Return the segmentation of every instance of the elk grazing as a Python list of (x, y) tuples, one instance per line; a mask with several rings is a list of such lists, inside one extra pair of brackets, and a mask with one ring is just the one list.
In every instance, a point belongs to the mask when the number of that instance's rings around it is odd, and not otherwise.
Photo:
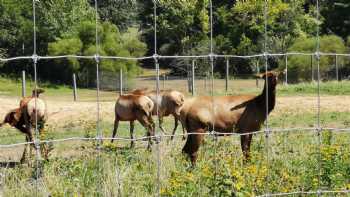
[[(152, 119), (152, 113), (154, 106), (152, 100), (147, 97), (142, 95), (127, 94), (125, 95), (121, 95), (117, 100), (115, 106), (115, 115), (114, 128), (112, 138), (114, 138), (117, 133), (118, 126), (120, 121), (130, 121), (130, 127), (131, 147), (134, 147), (134, 138), (133, 134), (134, 130), (134, 121), (137, 120), (147, 129), (147, 137), (154, 136), (154, 129), (155, 125)], [(152, 142), (150, 137), (148, 147), (150, 150)], [(113, 142), (113, 139), (110, 141)]]
[[(20, 107), (10, 111), (6, 115), (4, 119), (3, 123), (0, 124), (0, 127), (7, 123), (16, 128), (20, 131), (26, 135), (26, 142), (33, 142), (33, 135), (32, 128), (37, 128), (40, 134), (44, 129), (44, 125), (47, 119), (47, 110), (46, 103), (42, 99), (38, 98), (40, 94), (44, 92), (44, 89), (37, 89), (33, 91), (32, 96), (28, 97), (22, 98), (20, 102)], [(26, 144), (21, 160), (21, 164), (26, 160), (26, 156), (29, 144)], [(44, 154), (45, 159), (48, 159), (48, 154), (47, 150), (41, 149)], [(32, 145), (30, 151), (30, 157), (32, 153)]]
[[(235, 132), (243, 134), (259, 130), (261, 125), (266, 120), (267, 116), (275, 107), (276, 89), (278, 73), (271, 71), (261, 75), (265, 80), (264, 88), (261, 94), (257, 96), (223, 96), (213, 97), (205, 96), (193, 98), (186, 110), (182, 115), (186, 116), (181, 118), (185, 121), (186, 131), (193, 134), (189, 135), (182, 151), (190, 156), (190, 158), (193, 165), (195, 164), (197, 157), (197, 152), (205, 136), (200, 134), (213, 129), (217, 132), (221, 132), (228, 133)], [(252, 138), (252, 134), (241, 135), (241, 148), (245, 159), (248, 160)], [(214, 106), (215, 112), (213, 109)]]
[[(163, 90), (159, 91), (159, 97), (157, 100), (157, 91), (149, 91), (146, 89), (137, 89), (130, 92), (133, 94), (140, 95), (144, 95), (150, 98), (156, 106), (154, 108), (152, 112), (152, 115), (157, 115), (157, 108), (158, 106), (159, 123), (159, 127), (163, 133), (165, 133), (165, 129), (163, 127), (163, 117), (165, 117), (171, 115), (174, 117), (175, 123), (174, 128), (172, 132), (171, 141), (173, 138), (178, 126), (178, 122), (180, 118), (180, 111), (184, 103), (185, 97), (181, 92), (173, 90)], [(185, 139), (185, 136), (183, 136), (183, 139)]]

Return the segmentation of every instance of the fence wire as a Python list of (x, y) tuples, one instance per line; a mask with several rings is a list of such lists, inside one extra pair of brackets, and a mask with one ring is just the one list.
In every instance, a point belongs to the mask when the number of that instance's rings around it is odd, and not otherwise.
[(321, 58), (323, 56), (346, 57), (350, 57), (350, 54), (342, 53), (335, 53), (323, 52), (319, 51), (320, 52), (296, 52), (274, 53), (270, 53), (268, 52), (249, 55), (245, 55), (223, 54), (213, 54), (191, 55), (165, 55), (157, 54), (150, 56), (137, 57), (119, 56), (109, 56), (97, 55), (99, 56), (93, 55), (88, 56), (76, 55), (69, 55), (47, 56), (34, 55), (30, 56), (23, 56), (4, 58), (0, 58), (0, 62), (8, 62), (20, 60), (32, 60), (34, 59), (41, 60), (66, 59), (70, 58), (95, 60), (97, 56), (101, 60), (107, 59), (124, 60), (136, 60), (159, 59), (157, 60), (164, 59), (208, 59), (212, 58), (216, 59), (220, 58), (224, 59), (235, 58), (248, 59), (260, 57), (267, 57), (290, 56), (296, 56), (294, 55), (303, 56), (310, 56), (317, 57)]
[[(241, 55), (230, 54), (226, 55), (214, 53), (213, 36), (213, 7), (212, 0), (209, 1), (210, 41), (208, 54), (196, 55), (159, 55), (157, 52), (157, 1), (153, 0), (154, 8), (153, 12), (154, 28), (154, 53), (152, 56), (134, 57), (112, 56), (104, 56), (99, 54), (99, 40), (98, 27), (99, 23), (98, 10), (98, 0), (94, 0), (95, 14), (95, 36), (96, 54), (91, 56), (84, 56), (71, 54), (55, 56), (41, 56), (37, 54), (37, 47), (36, 6), (37, 0), (33, 0), (33, 56), (22, 56), (6, 58), (0, 58), (0, 62), (8, 62), (20, 60), (33, 60), (35, 93), (37, 90), (37, 63), (41, 60), (62, 59), (73, 58), (94, 60), (96, 64), (96, 106), (97, 110), (96, 119), (96, 137), (92, 138), (86, 137), (76, 137), (48, 140), (41, 140), (36, 121), (35, 130), (35, 141), (29, 142), (6, 144), (1, 144), (0, 148), (12, 148), (25, 145), (34, 145), (36, 150), (35, 165), (36, 170), (35, 187), (37, 197), (39, 194), (39, 184), (44, 184), (40, 178), (41, 158), (39, 149), (41, 144), (54, 143), (60, 143), (70, 141), (96, 141), (98, 152), (97, 156), (100, 180), (102, 181), (102, 175), (101, 170), (103, 166), (103, 162), (101, 159), (101, 147), (103, 140), (132, 141), (142, 141), (151, 138), (160, 140), (165, 138), (196, 135), (200, 135), (213, 136), (215, 143), (214, 149), (215, 175), (215, 180), (218, 172), (217, 165), (218, 158), (217, 155), (217, 138), (222, 135), (226, 137), (261, 134), (265, 134), (265, 138), (266, 148), (265, 153), (267, 168), (267, 177), (265, 183), (265, 194), (260, 196), (280, 196), (303, 195), (315, 195), (320, 196), (323, 194), (345, 194), (350, 193), (350, 190), (322, 190), (320, 183), (322, 166), (321, 165), (321, 156), (320, 149), (322, 144), (321, 139), (321, 135), (322, 131), (326, 130), (339, 133), (350, 133), (350, 128), (332, 128), (322, 127), (320, 122), (321, 110), (320, 85), (320, 60), (321, 56), (350, 57), (350, 54), (331, 53), (327, 53), (320, 51), (320, 11), (319, 0), (316, 0), (316, 18), (317, 22), (316, 31), (316, 50), (312, 53), (297, 52), (273, 53), (268, 53), (268, 28), (267, 23), (268, 19), (269, 7), (268, 0), (264, 0), (264, 50), (261, 54)], [(317, 127), (295, 128), (269, 128), (268, 103), (268, 87), (266, 90), (266, 118), (264, 130), (242, 133), (221, 133), (215, 131), (215, 123), (212, 124), (213, 128), (212, 131), (205, 133), (192, 133), (169, 135), (164, 134), (157, 130), (155, 136), (140, 137), (134, 139), (118, 137), (112, 138), (104, 137), (100, 125), (101, 120), (100, 115), (100, 87), (99, 64), (102, 59), (126, 60), (154, 60), (156, 76), (156, 81), (157, 101), (160, 95), (159, 80), (159, 65), (158, 60), (163, 59), (209, 59), (211, 67), (211, 94), (213, 111), (215, 115), (214, 78), (214, 60), (218, 58), (225, 58), (228, 62), (230, 58), (238, 58), (247, 59), (261, 57), (265, 59), (265, 70), (268, 71), (268, 58), (271, 57), (285, 56), (287, 61), (287, 56), (298, 55), (315, 57), (317, 64)], [(270, 193), (269, 186), (270, 174), (269, 170), (270, 164), (270, 146), (269, 139), (271, 133), (280, 133), (300, 130), (317, 133), (318, 149), (318, 191), (300, 191), (280, 193)], [(161, 197), (161, 150), (157, 142), (157, 181), (156, 195)], [(118, 165), (116, 168), (117, 179), (120, 179)], [(158, 125), (159, 123), (159, 112), (158, 105), (156, 105), (157, 109)], [(120, 181), (117, 181), (120, 190)], [(37, 113), (35, 113), (36, 119), (37, 122)], [(97, 192), (102, 194), (102, 190)], [(218, 196), (215, 192), (213, 196)], [(98, 183), (102, 186), (102, 182)], [(288, 68), (286, 63), (286, 69)], [(267, 81), (267, 75), (265, 80)]]

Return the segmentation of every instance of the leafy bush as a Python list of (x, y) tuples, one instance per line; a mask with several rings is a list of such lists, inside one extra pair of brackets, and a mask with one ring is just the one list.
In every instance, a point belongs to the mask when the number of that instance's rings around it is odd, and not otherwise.
[[(292, 81), (296, 82), (309, 80), (311, 79), (312, 67), (316, 73), (317, 69), (316, 57), (314, 55), (312, 61), (310, 56), (300, 55), (294, 55), (288, 57), (288, 78)], [(346, 47), (344, 41), (340, 37), (333, 35), (328, 35), (320, 37), (320, 52), (329, 53), (346, 53)], [(290, 52), (295, 52), (314, 53), (316, 50), (316, 45), (317, 41), (316, 38), (307, 38), (301, 37), (287, 50)], [(322, 79), (326, 78), (328, 72), (332, 71), (334, 68), (334, 56), (321, 56), (320, 61), (320, 74)], [(284, 65), (285, 64), (281, 63), (281, 68), (284, 69)], [(311, 66), (311, 61), (313, 62), (313, 66)], [(317, 74), (313, 75), (316, 76)]]

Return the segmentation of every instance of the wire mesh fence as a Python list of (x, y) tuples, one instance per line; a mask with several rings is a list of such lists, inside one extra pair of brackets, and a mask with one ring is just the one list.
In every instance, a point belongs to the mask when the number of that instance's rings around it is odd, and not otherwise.
[[(332, 160), (338, 159), (345, 167), (349, 162), (349, 137), (350, 127), (327, 124), (328, 111), (322, 113), (321, 86), (321, 79), (333, 79), (340, 80), (349, 77), (341, 75), (342, 63), (350, 54), (324, 53), (320, 51), (319, 25), (317, 25), (316, 50), (311, 52), (268, 53), (269, 40), (267, 32), (268, 8), (268, 1), (264, 0), (264, 51), (260, 54), (242, 56), (215, 54), (215, 47), (213, 43), (213, 6), (211, 0), (209, 4), (210, 38), (208, 54), (183, 56), (158, 54), (157, 43), (157, 2), (154, 2), (154, 55), (144, 57), (128, 57), (104, 56), (99, 54), (100, 41), (98, 12), (98, 1), (95, 0), (95, 49), (95, 55), (83, 56), (71, 54), (59, 56), (41, 56), (37, 54), (36, 5), (40, 2), (33, 0), (33, 55), (20, 57), (0, 58), (0, 62), (6, 62), (28, 60), (32, 61), (34, 77), (34, 91), (39, 84), (37, 77), (38, 62), (73, 58), (93, 61), (95, 65), (86, 79), (78, 78), (87, 86), (95, 86), (97, 93), (93, 96), (96, 106), (84, 106), (80, 103), (75, 104), (87, 110), (87, 115), (72, 125), (62, 127), (67, 134), (62, 137), (53, 136), (46, 140), (40, 140), (39, 128), (35, 128), (35, 139), (31, 142), (20, 142), (19, 136), (9, 136), (9, 143), (0, 145), (2, 159), (19, 160), (12, 156), (26, 145), (33, 145), (35, 150), (35, 162), (26, 169), (11, 168), (12, 162), (3, 162), (0, 177), (0, 194), (9, 195), (17, 190), (5, 181), (20, 183), (20, 190), (35, 196), (53, 196), (48, 185), (66, 183), (61, 187), (72, 186), (64, 189), (63, 194), (68, 196), (80, 189), (86, 189), (83, 185), (90, 187), (85, 195), (102, 196), (143, 196), (147, 195), (164, 196), (223, 196), (233, 194), (245, 196), (250, 195), (262, 196), (345, 195), (350, 192), (346, 187), (338, 188), (332, 184), (332, 179), (324, 175), (330, 173), (343, 177), (344, 185), (349, 179), (348, 175), (341, 174), (345, 170), (340, 166), (333, 166)], [(228, 65), (232, 59), (244, 59), (259, 58), (261, 64), (256, 69), (268, 70), (268, 57), (278, 58), (286, 65), (284, 83), (294, 80), (288, 78), (288, 59), (294, 56), (303, 56), (310, 59), (309, 77), (314, 81), (315, 91), (303, 107), (310, 109), (304, 127), (296, 127), (287, 115), (281, 117), (283, 125), (279, 125), (269, 118), (267, 111), (265, 124), (262, 130), (245, 133), (221, 133), (215, 131), (216, 122), (212, 122), (212, 129), (204, 133), (191, 133), (170, 135), (161, 133), (157, 127), (156, 135), (150, 138), (161, 141), (154, 144), (152, 152), (147, 152), (145, 148), (149, 137), (141, 135), (147, 131), (139, 125), (135, 130), (143, 130), (133, 139), (129, 139), (127, 130), (132, 126), (122, 125), (121, 137), (112, 138), (106, 136), (113, 120), (113, 98), (123, 91), (127, 91), (137, 88), (149, 88), (156, 89), (158, 98), (160, 89), (175, 88), (193, 95), (207, 95), (211, 97), (213, 113), (217, 113), (215, 103), (215, 95), (236, 94), (242, 86), (252, 92), (259, 92), (265, 81), (253, 79), (243, 85), (236, 79), (221, 79), (214, 76), (214, 62), (220, 59)], [(150, 77), (129, 79), (126, 72), (115, 76), (101, 70), (99, 66), (101, 62), (106, 60), (115, 61), (132, 60), (136, 61), (154, 60), (154, 68)], [(200, 165), (193, 172), (188, 169), (174, 169), (174, 166), (185, 166), (190, 164), (179, 159), (182, 145), (181, 137), (200, 135), (209, 136), (200, 152), (200, 159), (208, 161), (208, 166)], [(159, 61), (165, 59), (184, 59), (191, 62), (185, 70), (186, 75), (176, 77), (165, 74), (160, 75)], [(250, 164), (243, 163), (242, 155), (236, 151), (240, 149), (239, 137), (253, 134), (255, 141), (252, 145), (252, 160)], [(56, 156), (64, 155), (65, 160), (58, 167), (49, 161), (44, 169), (40, 148), (43, 144), (50, 148)], [(323, 76), (320, 73), (320, 62), (322, 58), (335, 58)], [(131, 140), (139, 143), (132, 151), (121, 147), (127, 147)], [(182, 186), (195, 181), (197, 183), (188, 191)], [(107, 100), (102, 90), (114, 91)], [(253, 189), (248, 193), (240, 193), (241, 188), (248, 187)], [(33, 179), (29, 182), (18, 174), (24, 173)], [(46, 175), (50, 171), (56, 173), (57, 179)], [(320, 9), (318, 1), (316, 0), (317, 16), (318, 21)], [(117, 141), (117, 145), (104, 143), (113, 139)], [(79, 155), (75, 152), (70, 154), (71, 149), (80, 149)], [(206, 72), (197, 69), (206, 64)], [(284, 183), (288, 181), (293, 183), (288, 188)], [(79, 159), (83, 160), (82, 166), (77, 165)], [(270, 92), (266, 89), (266, 101)], [(175, 141), (170, 141), (169, 137), (175, 137)], [(48, 128), (54, 132), (58, 128)], [(199, 173), (198, 177), (194, 177), (193, 173)], [(82, 182), (78, 177), (83, 174)], [(77, 111), (72, 117), (82, 112)], [(68, 166), (75, 166), (72, 171)], [(266, 109), (270, 108), (267, 101)], [(68, 108), (62, 110), (77, 110)], [(226, 151), (224, 147), (230, 147)], [(238, 76), (229, 75), (234, 78)]]

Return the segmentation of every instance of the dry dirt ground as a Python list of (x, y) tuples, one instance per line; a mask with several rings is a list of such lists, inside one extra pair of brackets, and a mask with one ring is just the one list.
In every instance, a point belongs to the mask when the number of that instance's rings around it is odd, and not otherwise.
[[(97, 115), (97, 106), (96, 102), (75, 102), (46, 99), (49, 117), (48, 124), (53, 123), (58, 125), (67, 121), (82, 120), (80, 119), (89, 120), (95, 120)], [(275, 109), (272, 113), (275, 115), (288, 111), (297, 113), (306, 112), (315, 112), (317, 109), (317, 97), (313, 96), (291, 96), (287, 97), (278, 97)], [(340, 112), (350, 112), (350, 96), (322, 96), (320, 100), (321, 108), (321, 112), (329, 112), (333, 111)], [(19, 106), (19, 98), (0, 97), (0, 121), (8, 111)], [(100, 114), (103, 120), (113, 120), (114, 116), (114, 102), (101, 102), (100, 107)]]
[[(58, 124), (63, 123), (68, 120), (71, 121), (84, 118), (86, 120), (90, 120), (96, 119), (97, 110), (97, 106), (96, 102), (75, 102), (55, 100), (45, 99), (48, 108), (48, 112), (49, 116), (48, 124), (53, 123)], [(0, 114), (1, 120), (8, 111), (15, 108), (19, 106), (20, 98), (10, 98), (0, 97)], [(101, 102), (100, 109), (102, 116), (108, 118), (113, 118), (114, 115), (113, 110), (114, 106), (114, 102)]]

